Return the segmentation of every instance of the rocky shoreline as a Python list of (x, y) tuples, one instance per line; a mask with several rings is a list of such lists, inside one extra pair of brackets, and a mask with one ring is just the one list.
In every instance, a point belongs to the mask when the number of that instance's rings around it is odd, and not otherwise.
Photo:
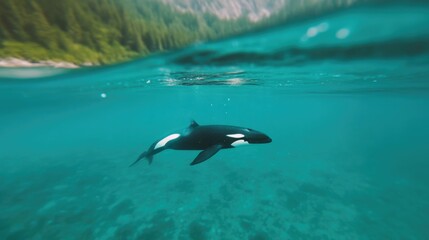
[[(78, 65), (73, 63), (62, 61), (57, 61), (47, 60), (35, 62), (23, 59), (15, 58), (3, 58), (5, 59), (0, 59), (0, 67), (46, 67), (61, 68), (70, 69), (77, 68), (82, 67)], [(90, 63), (86, 63), (82, 65), (85, 66), (91, 66), (94, 64)]]

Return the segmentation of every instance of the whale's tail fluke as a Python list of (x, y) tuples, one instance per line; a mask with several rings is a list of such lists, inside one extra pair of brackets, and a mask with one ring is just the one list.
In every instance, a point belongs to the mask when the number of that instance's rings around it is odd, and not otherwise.
[(146, 151), (142, 153), (129, 167), (130, 167), (134, 165), (140, 161), (141, 159), (146, 158), (147, 158), (149, 164), (151, 164), (153, 159), (153, 155), (152, 154), (148, 154), (148, 151)]

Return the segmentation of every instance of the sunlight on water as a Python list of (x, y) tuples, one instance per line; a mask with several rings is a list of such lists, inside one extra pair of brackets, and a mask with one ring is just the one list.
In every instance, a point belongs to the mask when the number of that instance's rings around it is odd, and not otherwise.
[[(37, 73), (0, 69), (0, 155), (2, 164), (0, 178), (0, 238), (5, 239), (353, 239), (427, 239), (429, 235), (429, 190), (427, 186), (429, 163), (429, 110), (429, 7), (393, 6), (389, 7), (358, 8), (230, 39), (192, 46), (186, 49), (107, 67), (79, 69), (60, 74), (56, 71)], [(273, 143), (222, 150), (206, 162), (190, 167), (190, 163), (199, 151), (165, 151), (155, 156), (152, 165), (142, 162), (130, 168), (130, 164), (155, 141), (189, 125), (191, 118), (202, 124), (226, 124), (258, 129), (273, 138)], [(16, 80), (24, 75), (38, 78)]]

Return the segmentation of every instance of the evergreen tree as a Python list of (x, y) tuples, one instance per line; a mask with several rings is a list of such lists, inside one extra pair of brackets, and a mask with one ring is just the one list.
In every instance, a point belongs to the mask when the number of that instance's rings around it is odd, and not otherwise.
[(4, 31), (2, 27), (0, 27), (0, 48), (4, 47), (5, 32)]
[(68, 51), (71, 47), (71, 45), (70, 41), (62, 31), (58, 31), (56, 32), (57, 38), (57, 45), (60, 49), (64, 51)]
[(55, 36), (52, 28), (49, 24), (45, 17), (43, 12), (39, 5), (33, 1), (29, 1), (28, 4), (28, 10), (29, 14), (25, 26), (26, 33), (34, 39), (34, 41), (45, 47), (49, 49), (54, 48), (56, 44), (55, 41)]
[(22, 11), (17, 3), (12, 0), (0, 0), (0, 18), (2, 29), (3, 27), (5, 31), (5, 35), (12, 39), (17, 39), (15, 40), (21, 41), (26, 40), (26, 35), (23, 29), (24, 23), (23, 21), (24, 17), (20, 13)]
[(66, 11), (65, 16), (66, 21), (65, 22), (65, 30), (74, 41), (79, 43), (82, 42), (83, 38), (83, 32), (78, 22), (73, 9), (71, 8)]

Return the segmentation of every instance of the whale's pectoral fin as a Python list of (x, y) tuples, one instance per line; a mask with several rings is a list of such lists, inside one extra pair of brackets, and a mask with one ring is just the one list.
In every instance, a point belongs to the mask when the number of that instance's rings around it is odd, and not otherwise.
[(198, 164), (205, 161), (214, 155), (221, 149), (222, 149), (222, 145), (214, 145), (210, 147), (199, 153), (198, 155), (190, 165), (193, 165)]

